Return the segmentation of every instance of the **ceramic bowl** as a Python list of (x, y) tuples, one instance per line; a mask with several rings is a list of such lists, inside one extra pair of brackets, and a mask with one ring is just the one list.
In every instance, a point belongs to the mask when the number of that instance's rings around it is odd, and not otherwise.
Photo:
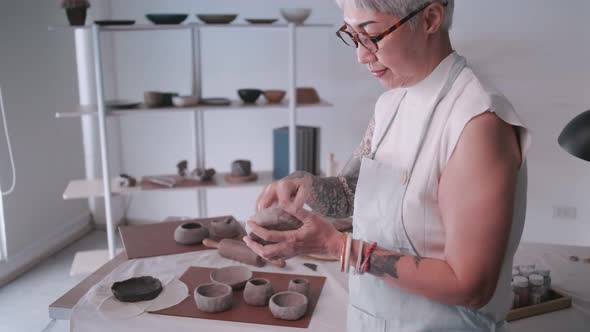
[(250, 176), (252, 172), (251, 169), (251, 161), (247, 160), (236, 160), (232, 162), (231, 167), (231, 175), (234, 176), (241, 177)]
[(303, 278), (296, 278), (298, 279), (293, 279), (289, 281), (288, 287), (288, 291), (296, 292), (304, 295), (307, 297), (309, 296), (310, 284), (308, 280)]
[(208, 229), (199, 223), (190, 222), (179, 225), (175, 230), (174, 234), (174, 238), (176, 242), (184, 245), (190, 245), (201, 244), (204, 238), (208, 237), (209, 233)]
[(256, 18), (248, 18), (244, 20), (251, 24), (272, 24), (279, 20), (278, 19), (274, 19)]
[(296, 89), (296, 100), (298, 104), (315, 104), (320, 102), (320, 98), (317, 92), (314, 88), (310, 87), (301, 87)]
[(268, 305), (269, 299), (273, 295), (274, 291), (271, 283), (268, 279), (260, 278), (256, 278), (248, 281), (246, 284), (243, 295), (243, 298), (246, 303), (253, 306), (264, 306)]
[(238, 15), (236, 14), (197, 14), (196, 16), (203, 22), (209, 24), (228, 24), (234, 21)]
[(154, 108), (161, 107), (172, 106), (172, 98), (178, 95), (177, 93), (166, 92), (150, 91), (145, 91), (144, 94), (144, 104), (149, 108)]
[(285, 20), (291, 23), (299, 24), (303, 24), (306, 19), (310, 16), (312, 10), (309, 8), (284, 8), (280, 10), (281, 14)]
[(223, 284), (230, 286), (233, 290), (240, 290), (244, 288), (248, 280), (252, 278), (253, 274), (247, 267), (241, 266), (230, 266), (228, 267), (220, 268), (212, 271), (210, 274), (210, 278), (214, 283), (218, 283)]
[(269, 304), (270, 311), (275, 318), (286, 320), (298, 320), (307, 312), (308, 302), (308, 298), (305, 296), (299, 293), (287, 291), (274, 294), (270, 299)]
[(240, 226), (236, 220), (232, 217), (227, 217), (229, 218), (223, 219), (215, 220), (211, 222), (209, 230), (211, 234), (214, 238), (222, 239), (229, 238), (233, 238), (239, 235), (240, 231)]
[(227, 285), (218, 283), (206, 283), (208, 284), (203, 284), (197, 287), (194, 292), (194, 296), (196, 304), (199, 310), (206, 312), (212, 313), (225, 311), (231, 308), (233, 299), (231, 287)]
[(264, 91), (263, 92), (264, 96), (270, 104), (271, 103), (280, 103), (286, 95), (286, 91), (282, 90), (266, 90)]
[(262, 93), (262, 91), (258, 89), (241, 89), (237, 91), (240, 98), (241, 98), (244, 103), (251, 104), (255, 103), (259, 97)]
[(179, 107), (186, 107), (197, 106), (199, 103), (199, 98), (196, 96), (176, 96), (172, 97), (172, 102), (174, 106)]
[(186, 14), (146, 14), (146, 18), (155, 24), (173, 24), (171, 25), (183, 23), (182, 22), (189, 16)]

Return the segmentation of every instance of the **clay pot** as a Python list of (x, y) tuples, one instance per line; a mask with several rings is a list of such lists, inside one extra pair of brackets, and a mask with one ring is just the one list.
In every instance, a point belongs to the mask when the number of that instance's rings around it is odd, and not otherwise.
[(310, 284), (308, 280), (306, 279), (300, 278), (296, 278), (298, 279), (293, 279), (289, 281), (288, 288), (289, 291), (296, 292), (304, 295), (307, 297), (309, 296)]
[(239, 235), (240, 231), (240, 227), (237, 221), (233, 217), (229, 217), (229, 218), (221, 220), (216, 220), (210, 223), (210, 232), (213, 237), (221, 239), (228, 238), (234, 238)]
[(288, 291), (289, 292), (282, 292), (275, 294), (270, 298), (269, 305), (272, 315), (276, 318), (284, 320), (298, 320), (307, 312), (308, 302), (308, 298), (302, 294)]
[(266, 98), (269, 103), (273, 104), (280, 103), (286, 95), (286, 91), (282, 90), (266, 90), (262, 92), (265, 98)]
[(230, 267), (220, 268), (215, 270), (210, 273), (210, 278), (214, 283), (218, 283), (223, 284), (230, 286), (234, 290), (240, 290), (245, 288), (247, 281), (251, 279), (253, 275), (251, 271), (247, 268), (243, 266), (228, 266)]
[(302, 87), (296, 89), (296, 100), (298, 104), (315, 104), (320, 102), (320, 98), (317, 92), (314, 88), (310, 87)]
[(174, 238), (176, 242), (181, 244), (188, 245), (201, 244), (204, 238), (208, 237), (209, 233), (208, 229), (199, 223), (184, 223), (176, 228), (174, 234)]
[(262, 91), (258, 89), (239, 89), (238, 92), (239, 97), (241, 98), (244, 103), (249, 104), (254, 104), (262, 93)]
[(66, 8), (66, 14), (69, 22), (71, 26), (84, 26), (87, 14), (87, 8)]
[[(261, 210), (249, 219), (259, 225), (267, 229), (272, 230), (284, 231), (297, 229), (302, 226), (302, 222), (280, 208), (276, 204), (266, 209)], [(251, 231), (250, 227), (246, 223), (246, 232), (256, 242), (266, 245), (272, 243), (263, 240)]]
[(144, 104), (149, 108), (165, 107), (169, 106), (173, 106), (172, 98), (178, 95), (177, 93), (166, 92), (150, 91), (145, 91), (144, 94)]
[(203, 284), (197, 287), (194, 292), (194, 296), (196, 304), (199, 310), (206, 312), (212, 313), (225, 311), (231, 308), (232, 304), (232, 288), (225, 284), (211, 283)]
[(267, 279), (259, 278), (249, 280), (246, 284), (243, 296), (245, 302), (250, 305), (255, 306), (264, 306), (268, 305), (269, 299), (273, 295), (274, 291), (271, 282)]
[(232, 162), (231, 167), (231, 175), (234, 176), (243, 177), (251, 175), (251, 162), (248, 160), (236, 160)]

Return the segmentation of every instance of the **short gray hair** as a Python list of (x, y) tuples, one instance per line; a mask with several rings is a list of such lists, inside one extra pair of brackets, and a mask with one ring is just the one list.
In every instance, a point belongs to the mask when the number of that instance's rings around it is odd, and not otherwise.
[[(430, 2), (439, 2), (443, 3), (446, 1), (440, 0), (335, 0), (341, 8), (348, 6), (352, 6), (353, 8), (366, 9), (389, 14), (402, 18), (409, 14), (413, 11)], [(445, 13), (445, 19), (441, 27), (444, 30), (449, 31), (452, 25), (454, 8), (454, 0), (446, 0), (448, 3)], [(410, 24), (412, 29), (417, 29), (417, 20), (415, 18), (407, 22)]]

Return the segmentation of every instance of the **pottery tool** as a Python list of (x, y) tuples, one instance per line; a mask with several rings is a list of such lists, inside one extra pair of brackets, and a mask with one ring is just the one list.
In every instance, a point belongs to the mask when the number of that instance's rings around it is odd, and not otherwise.
[(252, 251), (246, 244), (241, 241), (229, 239), (222, 239), (219, 243), (210, 239), (204, 239), (203, 244), (209, 248), (217, 248), (220, 255), (223, 257), (241, 262), (246, 264), (263, 267), (266, 261), (278, 267), (282, 268), (286, 266), (285, 260), (266, 260)]

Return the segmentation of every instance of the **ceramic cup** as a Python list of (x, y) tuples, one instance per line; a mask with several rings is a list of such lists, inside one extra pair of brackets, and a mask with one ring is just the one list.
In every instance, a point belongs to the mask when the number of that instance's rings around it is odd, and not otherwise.
[(210, 276), (211, 281), (215, 283), (219, 283), (229, 285), (232, 289), (237, 290), (243, 290), (248, 280), (252, 278), (253, 274), (247, 267), (243, 266), (230, 266), (211, 271)]
[(208, 229), (199, 223), (190, 222), (182, 224), (176, 228), (174, 234), (174, 238), (176, 242), (181, 244), (188, 245), (200, 244), (209, 234)]
[(195, 289), (194, 296), (196, 304), (199, 310), (210, 313), (226, 311), (232, 307), (232, 288), (228, 285), (216, 283), (209, 283), (207, 284), (202, 284)]
[(212, 236), (218, 238), (222, 239), (227, 238), (233, 238), (239, 235), (240, 230), (239, 225), (234, 218), (231, 217), (226, 219), (213, 221), (210, 226), (210, 231)]
[(300, 293), (292, 292), (281, 292), (275, 294), (270, 298), (269, 305), (272, 315), (276, 318), (284, 320), (298, 320), (306, 313), (308, 305), (308, 298)]
[(274, 291), (271, 283), (268, 279), (260, 278), (256, 278), (248, 281), (246, 284), (243, 296), (245, 302), (250, 305), (255, 306), (264, 306), (268, 305), (269, 299), (273, 295)]
[(306, 279), (301, 278), (297, 278), (289, 281), (288, 288), (289, 291), (300, 293), (306, 296), (307, 297), (309, 296), (310, 284), (308, 280)]

